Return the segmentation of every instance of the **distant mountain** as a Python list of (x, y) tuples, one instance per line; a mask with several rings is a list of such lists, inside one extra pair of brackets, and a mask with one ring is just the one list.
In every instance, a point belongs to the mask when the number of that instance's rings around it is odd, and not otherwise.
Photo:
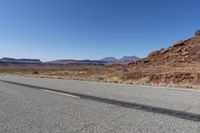
[(130, 63), (130, 62), (139, 60), (140, 58), (136, 56), (126, 56), (122, 57), (122, 58), (117, 61), (119, 62)]
[(38, 59), (18, 59), (5, 57), (1, 59), (0, 60), (1, 65), (3, 63), (8, 63), (29, 64), (58, 64), (62, 65), (71, 64), (82, 64), (91, 65), (89, 64), (94, 65), (104, 65), (115, 64), (113, 63), (117, 64), (121, 64), (130, 63), (130, 62), (138, 60), (139, 58), (135, 56), (125, 56), (120, 59), (117, 59), (113, 57), (108, 57), (98, 60), (76, 60), (70, 59), (58, 60), (46, 62), (42, 62)]
[(5, 58), (0, 59), (0, 62), (3, 63), (15, 63), (28, 64), (41, 64), (42, 62), (38, 59), (18, 59), (3, 57)]
[(104, 62), (110, 63), (117, 62), (119, 60), (113, 57), (107, 57), (105, 58), (99, 60), (102, 61), (106, 61)]
[(64, 65), (69, 64), (88, 64), (99, 65), (103, 65), (108, 63), (106, 61), (96, 60), (56, 60), (54, 61), (50, 61), (45, 63), (52, 64), (60, 64)]
[(44, 63), (53, 64), (60, 64), (64, 65), (69, 64), (93, 64), (102, 65), (115, 64), (113, 63), (118, 64), (127, 64), (131, 62), (139, 60), (141, 58), (139, 58), (135, 56), (125, 56), (120, 59), (118, 59), (114, 57), (106, 57), (102, 59), (98, 60), (76, 60), (70, 59), (62, 60), (58, 60), (46, 62)]
[(109, 64), (113, 64), (114, 63), (119, 64), (117, 63), (121, 64), (128, 63), (139, 60), (140, 58), (136, 56), (126, 56), (122, 57), (121, 59), (119, 59), (112, 57), (107, 57), (100, 60), (103, 61), (104, 61), (108, 63)]

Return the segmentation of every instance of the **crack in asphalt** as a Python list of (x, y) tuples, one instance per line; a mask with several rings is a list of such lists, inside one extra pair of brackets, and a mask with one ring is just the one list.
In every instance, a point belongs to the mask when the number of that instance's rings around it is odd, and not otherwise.
[(183, 111), (176, 110), (165, 108), (164, 108), (153, 106), (142, 104), (129, 102), (117, 100), (106, 98), (105, 98), (94, 96), (78, 93), (70, 92), (62, 90), (52, 89), (53, 88), (48, 88), (37, 86), (26, 84), (19, 83), (10, 81), (0, 80), (0, 81), (11, 84), (27, 87), (39, 90), (47, 90), (62, 93), (64, 93), (80, 97), (82, 99), (91, 100), (103, 103), (115, 105), (126, 108), (132, 108), (132, 109), (144, 111), (152, 113), (160, 114), (169, 116), (183, 119), (193, 121), (200, 122), (200, 114), (187, 112)]

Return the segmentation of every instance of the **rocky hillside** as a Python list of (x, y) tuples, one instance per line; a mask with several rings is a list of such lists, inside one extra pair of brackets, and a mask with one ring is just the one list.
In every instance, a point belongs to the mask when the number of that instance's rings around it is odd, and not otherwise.
[(162, 65), (166, 64), (177, 65), (183, 63), (198, 63), (200, 60), (200, 30), (198, 30), (195, 34), (195, 36), (187, 40), (183, 41), (178, 41), (173, 45), (170, 47), (165, 49), (163, 48), (157, 51), (151, 53), (145, 58), (139, 61), (131, 63), (130, 65), (138, 64), (157, 65)]
[(174, 44), (168, 48), (165, 49), (163, 48), (157, 51), (151, 53), (145, 58), (135, 62), (129, 63), (128, 67), (131, 72), (125, 75), (124, 77), (135, 80), (144, 77), (149, 77), (149, 81), (151, 82), (169, 84), (179, 84), (184, 85), (182, 84), (191, 85), (200, 85), (200, 30), (198, 30), (193, 37), (187, 40), (182, 41), (178, 41)]

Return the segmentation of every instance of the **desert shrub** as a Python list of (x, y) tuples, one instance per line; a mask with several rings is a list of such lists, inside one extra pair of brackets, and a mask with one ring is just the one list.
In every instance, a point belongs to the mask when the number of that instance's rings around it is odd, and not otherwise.
[(120, 82), (120, 78), (116, 76), (115, 76), (111, 78), (111, 81), (115, 83), (119, 83)]
[(100, 76), (99, 76), (96, 78), (100, 81), (103, 81), (104, 79), (104, 77)]
[(127, 68), (123, 68), (122, 71), (125, 72), (129, 72)]
[(140, 81), (145, 84), (149, 84), (150, 82), (150, 78), (147, 76), (142, 78), (141, 77)]
[(192, 89), (190, 88), (195, 88), (191, 85), (186, 85), (185, 88)]
[(133, 70), (134, 71), (142, 72), (144, 69), (144, 68), (145, 67), (135, 66), (132, 68)]
[(33, 74), (34, 75), (38, 75), (40, 73), (37, 71), (33, 71), (32, 75)]
[(194, 64), (195, 63), (194, 59), (191, 59), (186, 62), (189, 64)]

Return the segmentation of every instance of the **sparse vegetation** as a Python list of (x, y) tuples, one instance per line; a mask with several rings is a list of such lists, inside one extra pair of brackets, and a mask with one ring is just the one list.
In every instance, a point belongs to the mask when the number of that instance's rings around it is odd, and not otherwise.
[(129, 72), (129, 70), (128, 69), (124, 67), (123, 70), (123, 72)]
[[(200, 79), (200, 68), (200, 64), (194, 63), (196, 64), (192, 64), (184, 63), (182, 65), (173, 67), (173, 69), (171, 69), (170, 65), (155, 66), (145, 67), (135, 66), (132, 70), (130, 65), (130, 67), (126, 67), (108, 68), (95, 68), (97, 67), (91, 68), (91, 66), (87, 69), (81, 69), (80, 66), (76, 70), (74, 66), (73, 69), (69, 67), (62, 68), (58, 68), (58, 66), (56, 69), (48, 67), (49, 68), (40, 67), (34, 68), (34, 72), (32, 67), (14, 67), (12, 66), (0, 67), (0, 73), (3, 74), (11, 74), (23, 76), (32, 76), (46, 78), (70, 79), (77, 80), (87, 80), (104, 82), (117, 83), (135, 84), (152, 85), (158, 85), (163, 86), (192, 88), (196, 88), (198, 87), (200, 83), (198, 79)], [(164, 71), (166, 73), (161, 73)], [(162, 82), (159, 81), (164, 81)]]
[(31, 74), (35, 75), (39, 75), (39, 72), (37, 71), (33, 71), (33, 73)]
[(145, 85), (150, 84), (150, 78), (148, 77), (144, 77), (140, 79), (141, 82), (145, 84)]
[(114, 76), (110, 78), (110, 81), (116, 83), (120, 83), (120, 78), (116, 76)]
[(97, 79), (99, 81), (103, 81), (104, 79), (104, 77), (100, 76), (98, 76)]

